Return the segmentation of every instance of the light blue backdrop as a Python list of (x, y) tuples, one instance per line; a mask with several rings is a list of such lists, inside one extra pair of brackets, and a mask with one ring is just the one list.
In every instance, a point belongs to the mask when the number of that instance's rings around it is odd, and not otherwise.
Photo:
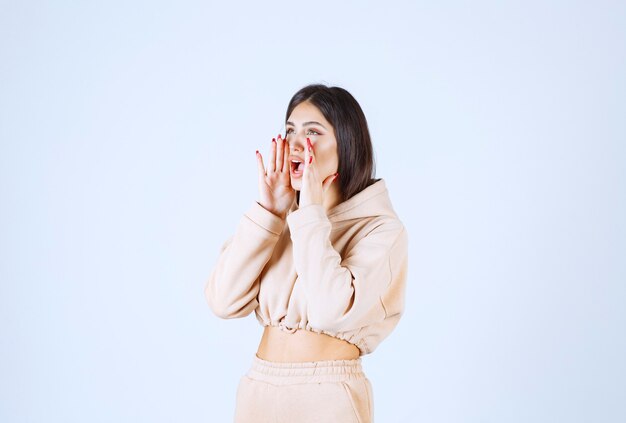
[(241, 320), (220, 320), (211, 314), (202, 292), (221, 245), (257, 194), (256, 148), (268, 155), (271, 138), (281, 131), (288, 99), (302, 86), (316, 82), (342, 86), (356, 96), (367, 116), (376, 153), (378, 176), (386, 179), (393, 202), (411, 235), (406, 315), (391, 336), (362, 363), (374, 386), (376, 422), (626, 422), (626, 34), (624, 2), (342, 2), (53, 2), (1, 1), (0, 6), (0, 422), (230, 422), (238, 379), (248, 369), (262, 332), (253, 315)]

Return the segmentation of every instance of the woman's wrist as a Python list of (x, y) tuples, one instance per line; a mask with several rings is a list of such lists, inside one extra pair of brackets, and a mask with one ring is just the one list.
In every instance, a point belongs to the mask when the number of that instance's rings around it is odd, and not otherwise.
[(280, 218), (284, 220), (285, 219), (286, 219), (287, 212), (281, 213), (263, 204), (261, 201), (257, 200), (257, 203), (266, 210), (271, 213)]

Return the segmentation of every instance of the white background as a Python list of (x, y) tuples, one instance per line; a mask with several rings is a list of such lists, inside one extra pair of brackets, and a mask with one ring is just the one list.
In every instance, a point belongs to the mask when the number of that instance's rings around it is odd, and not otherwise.
[(271, 138), (282, 132), (288, 100), (303, 85), (320, 82), (348, 89), (366, 112), (376, 154), (377, 176), (385, 179), (395, 208), (409, 232), (410, 263), (405, 315), (393, 333), (362, 364), (374, 387), (376, 422), (622, 422), (626, 420), (626, 83), (626, 8), (623, 2), (520, 1), (512, 2), (250, 2), (0, 2), (0, 422), (230, 422), (239, 378), (249, 367), (263, 330), (252, 314), (245, 319), (221, 320), (211, 314), (202, 292), (219, 250), (257, 194), (256, 148), (268, 156)]

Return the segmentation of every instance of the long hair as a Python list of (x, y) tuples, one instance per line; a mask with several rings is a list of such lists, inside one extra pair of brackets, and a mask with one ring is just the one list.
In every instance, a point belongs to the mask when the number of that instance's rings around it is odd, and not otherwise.
[(303, 102), (309, 102), (318, 108), (325, 118), (333, 126), (337, 144), (339, 181), (340, 193), (344, 202), (368, 186), (377, 181), (375, 177), (375, 164), (373, 148), (365, 115), (355, 98), (346, 90), (340, 87), (323, 85), (318, 83), (305, 86), (295, 93), (288, 104), (285, 119), (286, 123), (294, 108)]

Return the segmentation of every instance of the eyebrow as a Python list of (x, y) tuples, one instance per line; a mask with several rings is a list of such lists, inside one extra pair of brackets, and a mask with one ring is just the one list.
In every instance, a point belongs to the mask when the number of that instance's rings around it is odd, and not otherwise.
[[(304, 126), (315, 124), (320, 126), (324, 128), (324, 129), (328, 129), (325, 126), (318, 122), (314, 121), (307, 121), (309, 122), (304, 122), (303, 125)], [(290, 125), (295, 126), (293, 122), (289, 121), (287, 121), (286, 124)]]

